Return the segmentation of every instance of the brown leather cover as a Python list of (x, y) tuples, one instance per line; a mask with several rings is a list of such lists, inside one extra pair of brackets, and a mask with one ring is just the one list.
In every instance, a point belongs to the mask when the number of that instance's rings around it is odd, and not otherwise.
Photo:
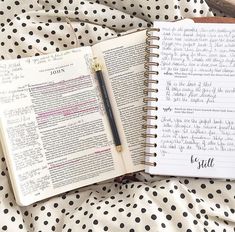
[(235, 23), (235, 18), (219, 17), (200, 17), (196, 18), (191, 18), (195, 21), (193, 22), (200, 23)]
[(231, 17), (235, 17), (235, 1), (233, 0), (206, 0), (207, 4), (211, 7), (221, 11), (226, 14), (230, 15)]

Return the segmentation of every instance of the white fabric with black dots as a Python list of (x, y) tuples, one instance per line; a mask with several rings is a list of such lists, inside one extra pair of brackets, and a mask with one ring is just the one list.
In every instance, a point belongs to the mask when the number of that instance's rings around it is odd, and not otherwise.
[[(226, 232), (235, 231), (235, 183), (231, 180), (221, 180), (151, 176), (142, 172), (134, 175), (136, 181), (124, 179), (121, 184), (112, 180), (72, 191), (32, 205), (27, 207), (19, 207), (15, 202), (11, 187), (4, 157), (0, 153), (0, 231), (43, 231), (67, 231), (98, 231), (124, 232), (163, 231), (172, 232), (176, 231), (195, 232)], [(189, 17), (197, 17), (214, 16), (204, 0), (118, 0), (108, 1), (100, 0), (94, 1), (30, 0), (26, 1), (14, 0), (0, 0), (0, 59), (20, 58), (56, 52), (80, 46), (91, 45), (103, 40), (120, 35), (130, 30), (149, 27), (154, 20), (171, 21)]]

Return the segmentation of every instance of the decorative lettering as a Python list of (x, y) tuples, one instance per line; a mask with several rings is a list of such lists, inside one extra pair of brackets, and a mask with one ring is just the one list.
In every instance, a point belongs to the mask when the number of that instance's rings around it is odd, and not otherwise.
[(198, 159), (200, 158), (193, 156), (195, 155), (191, 155), (191, 164), (192, 164), (196, 163), (197, 165), (197, 169), (206, 168), (210, 168), (214, 167), (215, 163), (214, 162), (214, 158), (202, 159)]

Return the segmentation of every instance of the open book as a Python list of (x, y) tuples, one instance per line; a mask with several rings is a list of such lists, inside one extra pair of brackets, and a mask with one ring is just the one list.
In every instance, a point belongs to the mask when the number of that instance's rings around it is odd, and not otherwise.
[(235, 24), (184, 24), (162, 23), (156, 22), (148, 34), (149, 60), (148, 72), (149, 76), (146, 101), (147, 119), (146, 125), (147, 129), (146, 136), (146, 172), (154, 174), (224, 178), (235, 178)]
[[(144, 166), (141, 162), (144, 158), (144, 151), (142, 133), (142, 118), (144, 70), (145, 40), (145, 31), (140, 31), (125, 36), (105, 41), (91, 47), (84, 47), (36, 57), (5, 61), (0, 62), (0, 116), (1, 140), (13, 188), (17, 202), (21, 205), (27, 205), (60, 193), (132, 172), (143, 170)], [(122, 154), (116, 151), (111, 131), (95, 75), (91, 68), (93, 57), (97, 57), (103, 67), (103, 72), (122, 145)]]

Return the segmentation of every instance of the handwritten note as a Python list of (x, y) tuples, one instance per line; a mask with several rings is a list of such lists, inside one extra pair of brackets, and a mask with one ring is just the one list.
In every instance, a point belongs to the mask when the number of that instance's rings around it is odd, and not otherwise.
[(19, 61), (17, 62), (13, 62), (9, 61), (11, 62), (1, 64), (0, 67), (0, 84), (12, 83), (12, 82), (16, 80), (21, 79), (24, 77), (22, 71), (21, 63)]
[(219, 77), (231, 77), (235, 75), (235, 71), (233, 67), (235, 66), (235, 49), (234, 51), (235, 43), (235, 30), (230, 28), (225, 29), (221, 29), (221, 26), (215, 27), (214, 26), (208, 27), (201, 26), (191, 27), (187, 27), (181, 26), (172, 28), (164, 25), (161, 29), (161, 53), (161, 70), (166, 75), (174, 76), (174, 78), (192, 76), (198, 77), (206, 75), (208, 81), (209, 80)]
[(201, 117), (197, 118), (191, 117), (174, 117), (170, 116), (171, 115), (162, 117), (160, 123), (162, 126), (162, 131), (161, 136), (159, 139), (160, 144), (159, 147), (161, 149), (174, 149), (183, 152), (186, 150), (201, 151), (199, 150), (208, 151), (235, 151), (235, 119), (211, 118), (205, 118)]
[[(158, 109), (157, 114), (158, 118), (155, 123), (157, 124), (157, 129), (153, 129), (150, 133), (157, 134), (157, 138), (149, 138), (147, 142), (157, 144), (146, 152), (152, 153), (155, 152), (158, 156), (147, 161), (157, 162), (157, 167), (150, 168), (152, 173), (175, 175), (179, 175), (211, 177), (234, 177), (235, 161), (235, 66), (235, 26), (216, 24), (188, 24), (158, 23), (156, 26), (160, 28), (160, 32), (154, 32), (154, 36), (158, 36), (161, 38), (157, 42), (160, 48), (158, 49), (159, 57), (153, 58), (153, 62), (158, 62), (159, 80), (157, 97), (158, 99), (157, 105)], [(149, 86), (150, 90), (156, 86)], [(155, 115), (155, 113), (149, 112), (151, 114)]]
[(235, 81), (224, 82), (224, 81), (218, 82), (220, 81), (200, 81), (188, 80), (184, 81), (184, 80), (177, 81), (173, 80), (174, 81), (166, 81), (166, 100), (176, 102), (186, 102), (194, 104), (201, 103), (205, 104), (218, 103), (234, 103), (235, 93)]

